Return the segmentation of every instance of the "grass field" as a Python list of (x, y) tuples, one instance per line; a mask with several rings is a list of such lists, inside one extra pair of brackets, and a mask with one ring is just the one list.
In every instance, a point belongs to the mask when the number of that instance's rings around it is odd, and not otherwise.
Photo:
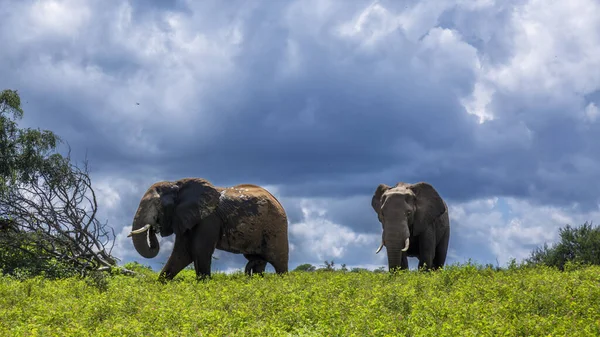
[(0, 278), (0, 336), (600, 336), (600, 267), (579, 268), (563, 272), (547, 268), (511, 268), (499, 271), (463, 265), (432, 273), (403, 272), (396, 274), (365, 272), (292, 272), (282, 277), (272, 274), (249, 278), (242, 274), (213, 274), (211, 281), (195, 282), (193, 270), (186, 270), (168, 284), (158, 283), (155, 272), (147, 271), (140, 277), (114, 276), (94, 281), (78, 279), (49, 280), (38, 278), (20, 281), (5, 277)]

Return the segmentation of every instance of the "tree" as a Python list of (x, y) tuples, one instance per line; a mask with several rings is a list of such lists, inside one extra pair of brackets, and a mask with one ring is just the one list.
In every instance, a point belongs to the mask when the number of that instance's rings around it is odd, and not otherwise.
[(33, 275), (43, 273), (55, 275), (77, 271), (83, 275), (96, 270), (109, 270), (116, 265), (116, 260), (111, 254), (114, 232), (106, 223), (100, 223), (96, 217), (97, 207), (96, 197), (90, 180), (87, 159), (82, 167), (73, 164), (69, 155), (65, 157), (56, 152), (56, 144), (61, 142), (60, 138), (50, 131), (18, 128), (16, 120), (23, 117), (19, 96), (16, 91), (4, 90), (0, 95), (0, 266), (4, 274), (15, 274), (17, 270), (22, 269)]
[(306, 264), (302, 264), (298, 266), (293, 270), (295, 271), (303, 271), (310, 272), (315, 271), (316, 268), (312, 265), (307, 263)]
[[(9, 90), (3, 90), (0, 94), (0, 194), (4, 194), (15, 184), (25, 184), (35, 182), (35, 176), (37, 172), (43, 170), (48, 158), (57, 145), (61, 140), (58, 136), (48, 130), (22, 129), (18, 128), (16, 120), (21, 119), (24, 113), (21, 107), (21, 102), (17, 91)], [(60, 158), (60, 154), (54, 154), (52, 157)]]
[(581, 226), (575, 229), (569, 225), (559, 229), (559, 234), (560, 238), (559, 242), (549, 247), (546, 243), (541, 247), (534, 249), (531, 253), (529, 258), (525, 260), (526, 263), (534, 265), (539, 264), (556, 267), (560, 270), (564, 270), (565, 264), (569, 262), (592, 265), (600, 265), (600, 227), (591, 225), (593, 224), (586, 222)]
[(335, 269), (335, 263), (333, 260), (330, 262), (326, 260), (324, 261), (324, 265), (323, 267), (318, 269), (320, 271), (334, 271)]
[(355, 273), (364, 272), (368, 272), (370, 271), (366, 268), (365, 268), (356, 267), (351, 269), (351, 272)]

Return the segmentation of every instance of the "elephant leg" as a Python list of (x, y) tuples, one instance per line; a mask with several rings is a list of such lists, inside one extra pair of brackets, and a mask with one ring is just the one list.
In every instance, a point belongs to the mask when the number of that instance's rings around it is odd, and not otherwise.
[(433, 267), (434, 269), (438, 269), (444, 266), (447, 255), (447, 251), (449, 242), (449, 235), (447, 234), (443, 236), (443, 237), (436, 247), (435, 256), (433, 262)]
[(202, 223), (193, 228), (190, 243), (191, 256), (192, 256), (196, 273), (197, 279), (202, 280), (211, 276), (211, 270), (212, 256), (216, 248), (220, 233), (220, 224), (218, 218), (212, 215), (204, 219)]
[(404, 252), (402, 253), (400, 269), (402, 270), (406, 269), (409, 269), (408, 261), (408, 257), (406, 253)]
[(268, 258), (266, 262), (270, 263), (274, 268), (276, 273), (280, 275), (288, 272), (288, 259), (285, 257), (281, 256), (278, 258)]
[(264, 272), (266, 268), (267, 262), (263, 260), (258, 260), (260, 261), (255, 261), (255, 265), (253, 267), (252, 272), (254, 273), (261, 274), (261, 276)]
[(187, 238), (180, 236), (176, 236), (175, 239), (173, 250), (167, 262), (159, 275), (159, 280), (163, 281), (166, 280), (171, 280), (182, 270), (191, 263), (193, 262), (192, 256), (190, 254), (188, 244), (189, 240)]
[(256, 274), (260, 274), (264, 273), (266, 267), (267, 261), (264, 260), (261, 256), (257, 255), (248, 254), (244, 254), (244, 256), (248, 259), (248, 263), (246, 265), (245, 269), (245, 273), (248, 275)]
[(430, 235), (421, 235), (419, 238), (419, 262), (418, 269), (424, 268), (426, 270), (430, 270), (432, 267), (435, 254), (435, 250), (436, 246), (432, 236)]
[(250, 261), (248, 261), (245, 267), (245, 271), (244, 269), (245, 274), (250, 275), (251, 275), (253, 266), (255, 262), (252, 260)]
[[(287, 235), (287, 233), (279, 233), (276, 235), (271, 237), (267, 245), (267, 249), (265, 254), (264, 254), (266, 262), (270, 263), (274, 267), (275, 271), (279, 276), (288, 272), (289, 260), (289, 245)], [(287, 226), (287, 222), (282, 223), (274, 225), (280, 228)]]
[(264, 271), (265, 271), (267, 262), (263, 260), (251, 260), (246, 264), (245, 273), (250, 276), (254, 274), (256, 274), (263, 275)]

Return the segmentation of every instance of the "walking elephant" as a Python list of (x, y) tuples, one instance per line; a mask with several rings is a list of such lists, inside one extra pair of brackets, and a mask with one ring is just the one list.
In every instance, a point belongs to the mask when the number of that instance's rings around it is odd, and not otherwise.
[(381, 184), (377, 187), (372, 198), (371, 204), (377, 215), (383, 229), (381, 246), (377, 249), (376, 254), (385, 246), (387, 251), (388, 265), (390, 271), (396, 268), (403, 269), (408, 269), (408, 262), (407, 257), (419, 257), (419, 269), (423, 268), (427, 270), (436, 269), (444, 266), (449, 242), (450, 228), (447, 205), (437, 192), (430, 184), (423, 182), (412, 184), (400, 182), (393, 186)]
[(243, 184), (225, 188), (214, 186), (203, 178), (185, 178), (174, 182), (168, 181), (158, 182), (150, 186), (143, 196), (133, 220), (132, 230), (129, 235), (137, 252), (145, 258), (153, 258), (160, 252), (156, 232), (163, 237), (176, 234), (172, 253), (160, 274), (161, 279), (173, 279), (180, 271), (193, 262), (197, 277), (201, 279), (211, 275), (211, 259), (215, 249), (243, 255), (249, 260), (244, 271), (248, 274), (264, 272), (267, 262), (273, 266), (277, 274), (288, 272), (289, 249), (287, 216), (283, 207), (273, 195), (263, 188), (255, 185)]

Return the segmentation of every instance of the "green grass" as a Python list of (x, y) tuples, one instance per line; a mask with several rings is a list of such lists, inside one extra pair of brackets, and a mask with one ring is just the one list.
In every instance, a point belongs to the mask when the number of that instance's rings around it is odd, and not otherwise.
[(364, 272), (292, 272), (282, 277), (272, 274), (250, 278), (240, 273), (231, 275), (215, 274), (208, 282), (195, 282), (193, 271), (186, 270), (170, 283), (162, 284), (157, 281), (155, 273), (146, 270), (145, 277), (112, 276), (96, 283), (76, 278), (51, 281), (41, 278), (20, 281), (0, 276), (0, 336), (7, 336), (545, 336), (600, 336), (600, 267), (588, 267), (561, 272), (548, 268), (514, 268), (498, 271), (467, 266), (450, 266), (445, 270), (431, 273), (403, 272), (395, 274)]

